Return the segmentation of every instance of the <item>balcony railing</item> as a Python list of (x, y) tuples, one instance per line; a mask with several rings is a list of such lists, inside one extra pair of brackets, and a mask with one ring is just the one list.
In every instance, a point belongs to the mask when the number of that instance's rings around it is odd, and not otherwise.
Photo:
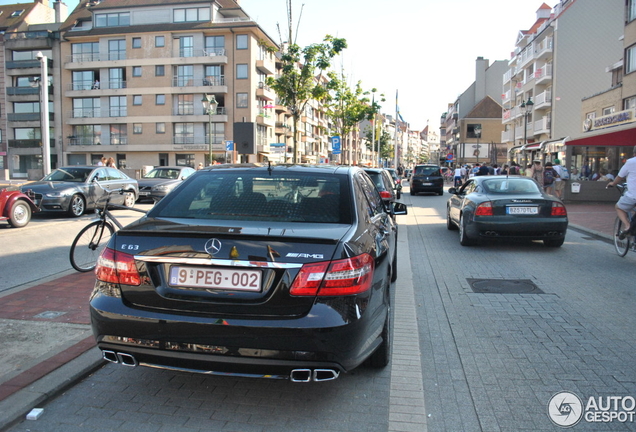
[(90, 136), (81, 136), (75, 137), (77, 136), (68, 137), (68, 145), (101, 145), (101, 136), (97, 135), (92, 135)]
[[(25, 121), (39, 121), (42, 115), (38, 112), (33, 113), (9, 113), (7, 116), (8, 121), (14, 122)], [(50, 112), (49, 115), (49, 120), (54, 121), (54, 113)]]
[(101, 117), (101, 109), (74, 109), (71, 113), (71, 117), (74, 118), (88, 118)]
[[(98, 53), (87, 53), (73, 54), (66, 57), (66, 62), (70, 63), (93, 62), (102, 61), (127, 60), (126, 52)], [(184, 48), (175, 52), (175, 57), (213, 57), (226, 56), (226, 48), (208, 48), (204, 49)], [(174, 54), (167, 54), (166, 57), (172, 57)]]
[[(36, 148), (41, 147), (42, 139), (22, 139), (20, 140), (8, 140), (8, 148)], [(55, 140), (51, 138), (50, 143), (50, 147), (53, 148), (55, 147)]]
[(84, 81), (74, 82), (68, 85), (67, 90), (76, 91), (92, 90), (107, 89), (122, 89), (127, 88), (127, 82), (120, 80), (108, 81), (110, 82), (96, 84), (95, 82), (89, 81)]

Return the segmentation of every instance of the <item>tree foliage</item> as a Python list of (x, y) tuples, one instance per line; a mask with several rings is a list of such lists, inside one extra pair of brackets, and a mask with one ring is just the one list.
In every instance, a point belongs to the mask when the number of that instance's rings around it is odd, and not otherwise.
[(286, 106), (291, 112), (293, 119), (293, 134), (294, 162), (296, 162), (297, 152), (297, 135), (298, 121), (308, 102), (313, 99), (319, 101), (324, 100), (328, 93), (323, 76), (325, 72), (331, 65), (332, 59), (347, 47), (346, 40), (341, 38), (337, 38), (327, 35), (322, 42), (302, 48), (296, 44), (289, 44), (283, 51), (280, 58), (282, 65), (281, 74), (277, 78), (269, 77), (267, 83), (274, 91), (278, 97), (280, 104)]

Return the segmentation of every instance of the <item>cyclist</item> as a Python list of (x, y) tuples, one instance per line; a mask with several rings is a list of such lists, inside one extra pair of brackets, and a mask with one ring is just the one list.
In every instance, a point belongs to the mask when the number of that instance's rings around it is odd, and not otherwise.
[(629, 213), (636, 208), (636, 145), (633, 150), (634, 157), (628, 159), (622, 167), (614, 180), (608, 183), (606, 187), (612, 187), (627, 180), (627, 192), (620, 198), (615, 207), (618, 216), (625, 227), (629, 227), (629, 230), (624, 230), (619, 233), (619, 238), (623, 239), (629, 235), (636, 235), (636, 223), (630, 225)]

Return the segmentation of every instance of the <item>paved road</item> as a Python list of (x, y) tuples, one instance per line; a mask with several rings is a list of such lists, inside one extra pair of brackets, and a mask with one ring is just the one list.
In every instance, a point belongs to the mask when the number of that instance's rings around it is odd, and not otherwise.
[[(303, 385), (282, 382), (228, 378), (106, 365), (47, 404), (41, 420), (18, 423), (10, 431), (295, 431), (551, 431), (560, 429), (548, 418), (548, 402), (556, 392), (571, 391), (587, 402), (590, 397), (636, 397), (636, 343), (634, 339), (636, 297), (633, 279), (636, 253), (619, 259), (611, 245), (595, 237), (570, 230), (563, 248), (546, 248), (540, 243), (493, 244), (476, 247), (460, 247), (457, 232), (445, 228), (444, 207), (447, 196), (406, 196), (402, 199), (410, 204), (408, 216), (400, 218), (400, 275), (395, 287), (394, 356), (391, 366), (383, 371), (362, 368), (333, 382)], [(533, 283), (543, 293), (519, 294), (477, 294), (470, 287), (474, 279), (525, 281)], [(635, 423), (590, 423), (583, 420), (572, 430), (636, 430)]]

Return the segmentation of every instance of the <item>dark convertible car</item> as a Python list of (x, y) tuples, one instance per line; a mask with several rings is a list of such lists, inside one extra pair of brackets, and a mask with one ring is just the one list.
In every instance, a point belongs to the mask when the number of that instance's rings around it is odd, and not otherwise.
[(390, 213), (407, 214), (405, 205), (398, 203), (388, 210), (366, 172), (356, 167), (221, 165), (197, 171), (152, 208), (144, 218), (115, 233), (97, 263), (95, 287), (90, 302), (92, 329), (105, 360), (130, 366), (139, 365), (214, 374), (290, 379), (299, 382), (331, 380), (365, 362), (381, 368), (389, 363), (391, 326), (390, 287), (396, 276), (396, 225)]
[(485, 240), (525, 239), (532, 240), (542, 240), (546, 246), (559, 247), (564, 243), (568, 222), (566, 208), (557, 197), (544, 193), (541, 187), (531, 178), (515, 176), (478, 176), (470, 179), (458, 189), (453, 188), (449, 189), (451, 196), (447, 204), (447, 226), (449, 230), (459, 229), (459, 236), (461, 245), (469, 245)]

